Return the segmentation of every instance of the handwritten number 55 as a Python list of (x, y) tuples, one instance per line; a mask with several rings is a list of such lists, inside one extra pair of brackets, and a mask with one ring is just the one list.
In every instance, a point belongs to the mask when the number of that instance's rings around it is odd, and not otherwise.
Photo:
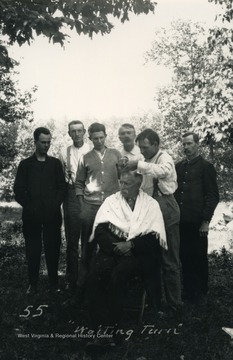
[[(47, 308), (49, 306), (47, 305), (39, 305), (36, 310), (38, 313), (32, 315), (32, 317), (37, 317), (42, 315), (43, 313), (43, 308)], [(18, 316), (26, 318), (30, 316), (31, 314), (30, 308), (31, 308), (35, 307), (32, 305), (28, 305), (24, 310), (24, 312), (27, 314), (21, 314)]]

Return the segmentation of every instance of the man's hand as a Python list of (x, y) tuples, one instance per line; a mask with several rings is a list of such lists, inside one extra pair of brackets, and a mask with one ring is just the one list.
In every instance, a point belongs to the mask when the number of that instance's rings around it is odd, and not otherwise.
[(113, 243), (113, 245), (116, 245), (113, 250), (116, 254), (120, 256), (125, 255), (129, 252), (130, 252), (130, 251), (132, 247), (132, 245), (130, 241), (124, 241), (126, 242)]
[(209, 222), (207, 221), (203, 221), (199, 229), (200, 236), (201, 236), (203, 237), (208, 235), (209, 227)]
[(138, 164), (138, 160), (129, 160), (126, 165), (125, 168), (127, 170), (132, 171), (137, 169)]

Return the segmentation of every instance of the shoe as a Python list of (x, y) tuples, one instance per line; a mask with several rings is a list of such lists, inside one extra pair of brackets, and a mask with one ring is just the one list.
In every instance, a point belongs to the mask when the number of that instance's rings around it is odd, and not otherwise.
[(50, 285), (50, 292), (53, 293), (60, 293), (61, 291), (61, 289), (57, 286), (59, 285)]
[(37, 286), (36, 285), (32, 285), (30, 284), (26, 292), (26, 295), (35, 295), (37, 292)]
[(144, 323), (147, 324), (154, 324), (161, 320), (163, 320), (166, 316), (166, 315), (163, 311), (159, 310), (152, 309), (145, 313), (144, 318)]

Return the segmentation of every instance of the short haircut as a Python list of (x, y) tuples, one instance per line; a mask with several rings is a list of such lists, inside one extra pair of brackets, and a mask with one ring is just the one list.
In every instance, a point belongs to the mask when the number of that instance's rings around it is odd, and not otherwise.
[(76, 124), (81, 125), (82, 125), (82, 126), (84, 130), (84, 124), (79, 120), (74, 120), (68, 123), (68, 129), (70, 132), (70, 126), (73, 125), (78, 125)]
[(120, 176), (128, 175), (132, 175), (137, 181), (141, 183), (143, 179), (143, 175), (136, 170), (134, 170), (134, 171), (123, 168), (121, 171)]
[(36, 141), (40, 140), (39, 139), (40, 134), (51, 135), (51, 134), (50, 130), (44, 127), (40, 127), (36, 128), (33, 134), (34, 140)]
[(119, 129), (119, 132), (121, 128), (124, 127), (133, 129), (135, 132), (135, 128), (132, 124), (128, 123), (125, 123), (121, 125)]
[(195, 143), (199, 143), (199, 138), (198, 134), (197, 134), (193, 132), (187, 132), (183, 134), (182, 137), (183, 138), (187, 137), (188, 136), (193, 136), (193, 139)]
[(98, 132), (103, 131), (106, 136), (106, 130), (104, 125), (96, 122), (92, 124), (91, 124), (88, 129), (89, 136), (95, 132)]
[(140, 133), (138, 135), (136, 138), (136, 142), (142, 141), (146, 139), (148, 139), (151, 145), (153, 145), (156, 141), (159, 146), (160, 142), (160, 139), (158, 133), (153, 130), (149, 128), (147, 128)]

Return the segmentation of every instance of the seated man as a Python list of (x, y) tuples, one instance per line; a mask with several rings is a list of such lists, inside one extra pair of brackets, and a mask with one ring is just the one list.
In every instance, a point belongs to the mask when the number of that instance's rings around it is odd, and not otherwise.
[(156, 311), (160, 311), (161, 299), (160, 258), (160, 245), (167, 248), (165, 231), (163, 219), (161, 211), (157, 201), (142, 191), (140, 188), (143, 176), (135, 171), (122, 171), (120, 181), (120, 191), (108, 197), (101, 206), (97, 213), (94, 224), (92, 234), (89, 241), (96, 241), (99, 249), (92, 262), (87, 284), (87, 289), (89, 312), (92, 324), (94, 330), (97, 331), (100, 326), (115, 326), (119, 328), (119, 323), (121, 319), (123, 311), (123, 305), (128, 282), (133, 277), (140, 275), (143, 280), (150, 304)]

